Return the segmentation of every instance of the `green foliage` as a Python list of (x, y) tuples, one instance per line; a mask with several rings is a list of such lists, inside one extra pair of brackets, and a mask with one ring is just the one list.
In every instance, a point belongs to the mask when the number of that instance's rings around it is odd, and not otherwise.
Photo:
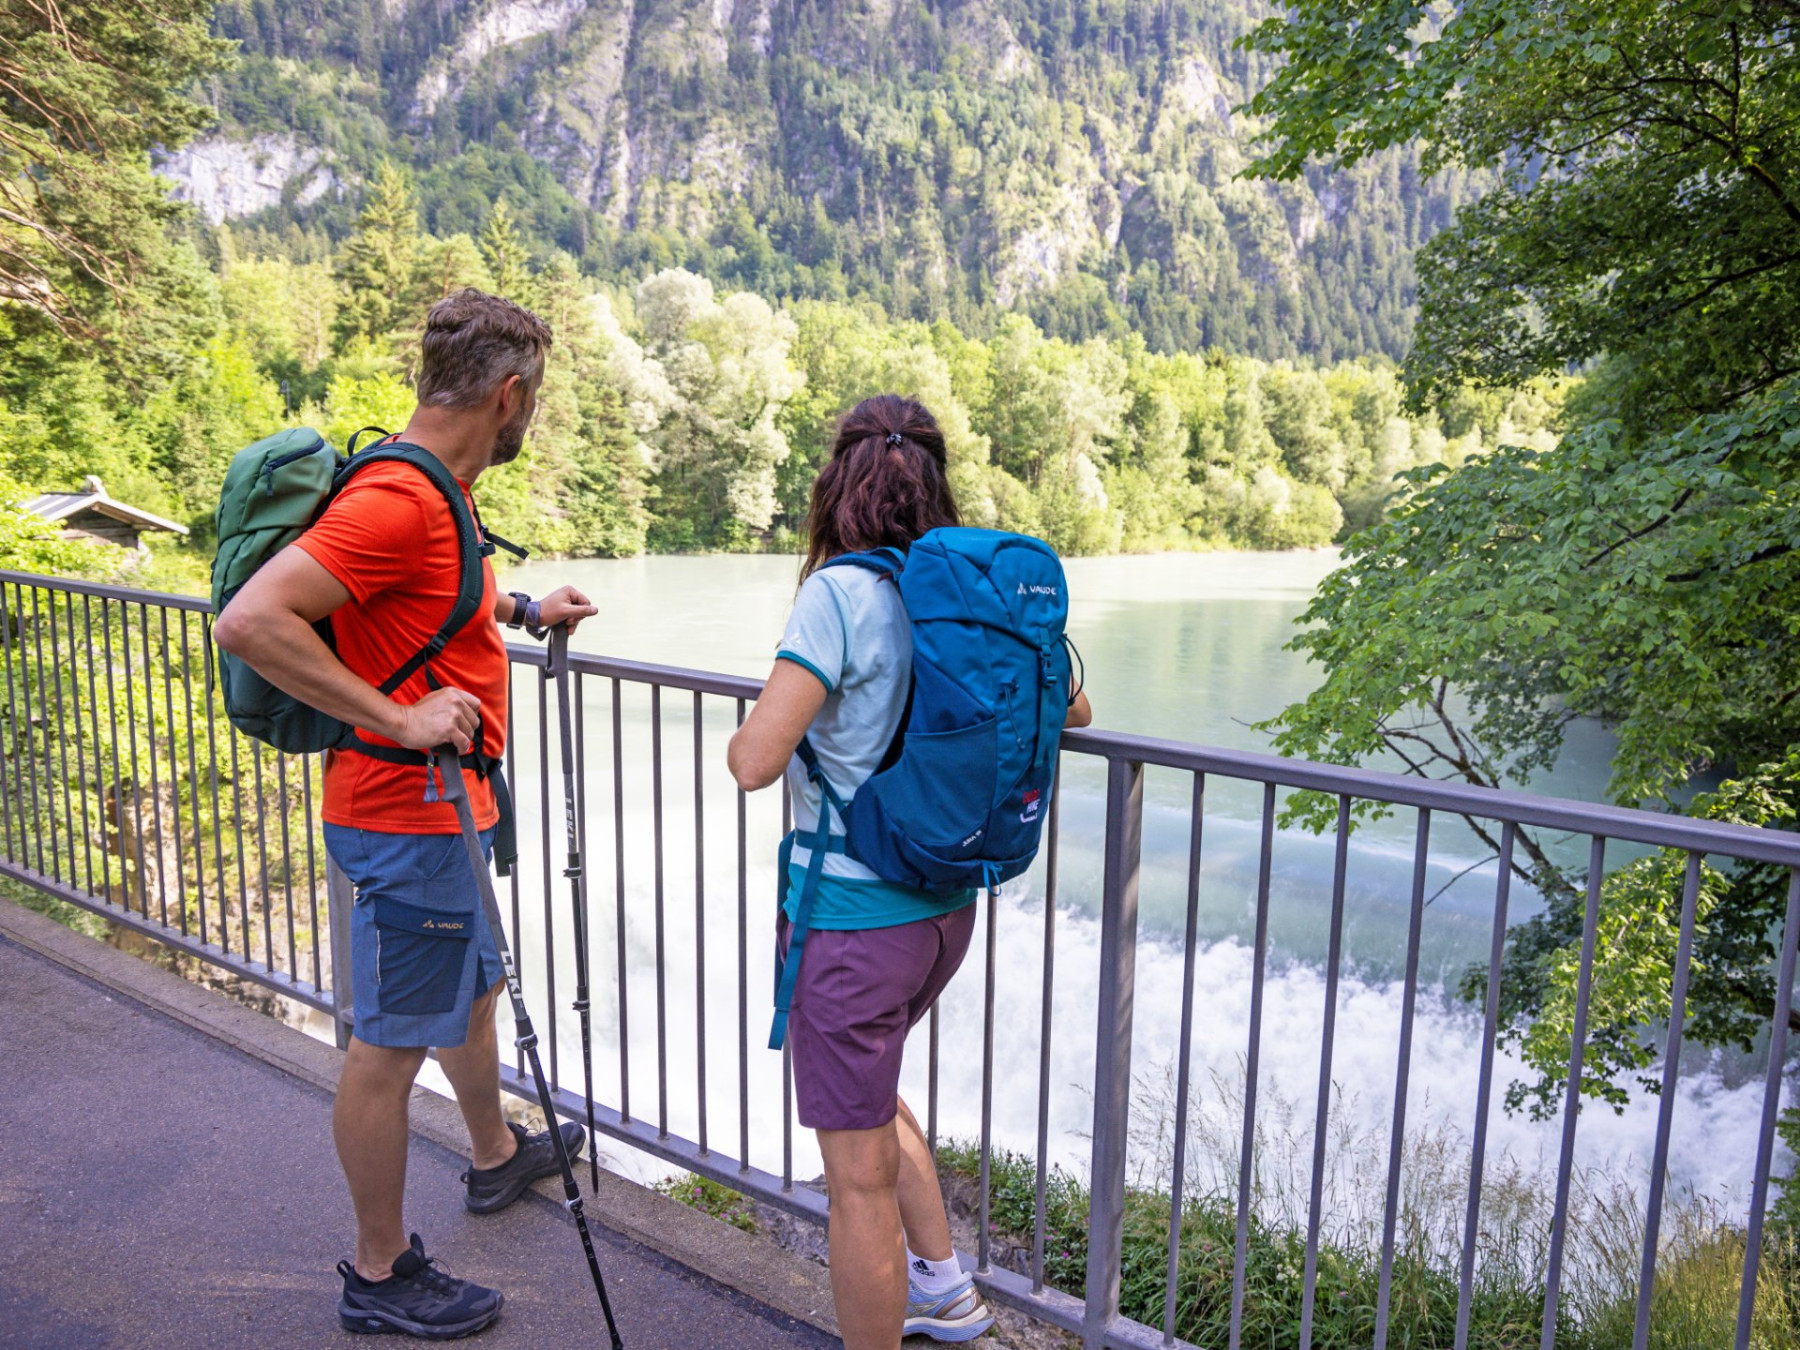
[[(1590, 424), (1547, 453), (1506, 447), (1449, 475), (1432, 468), (1408, 475), (1416, 494), (1391, 517), (1350, 541), (1346, 566), (1324, 582), (1293, 645), (1321, 663), (1324, 684), (1270, 723), (1282, 752), (1351, 763), (1385, 751), (1413, 770), (1494, 786), (1552, 764), (1573, 718), (1599, 717), (1616, 733), (1611, 794), (1676, 802), (1691, 776), (1714, 766), (1737, 770), (1734, 783), (1690, 808), (1753, 824), (1789, 824), (1800, 766), (1799, 650), (1790, 596), (1800, 575), (1800, 385), (1790, 381), (1732, 411), (1700, 417), (1673, 434), (1634, 442), (1616, 420)], [(1606, 880), (1593, 1037), (1583, 1090), (1616, 1105), (1651, 1058), (1647, 1030), (1666, 1014), (1679, 909), (1681, 861), (1666, 857), (1634, 865)], [(1524, 834), (1522, 870), (1547, 894), (1548, 912), (1512, 930), (1502, 1008), (1539, 1081), (1514, 1088), (1511, 1103), (1553, 1112), (1566, 1065), (1583, 906), (1576, 882)], [(1768, 972), (1780, 884), (1754, 869), (1722, 877), (1707, 871), (1687, 1035), (1703, 1044), (1746, 1044), (1773, 1001)], [(1323, 826), (1331, 804), (1303, 798), (1293, 813)]]
[[(1791, 1247), (1800, 1247), (1800, 1185), (1796, 1185), (1790, 1176), (1771, 1199), (1768, 1214), (1768, 1223), (1773, 1233)], [(1778, 1117), (1776, 1127), (1778, 1137), (1791, 1154), (1800, 1155), (1800, 1106), (1789, 1106)]]
[(404, 428), (415, 404), (411, 388), (396, 375), (387, 370), (375, 369), (364, 375), (340, 373), (332, 379), (322, 403), (317, 410), (308, 409), (301, 415), (316, 426), (328, 441), (342, 449), (356, 432), (374, 426), (390, 432)]
[(276, 388), (259, 369), (255, 357), (243, 344), (220, 337), (204, 346), (180, 376), (146, 401), (139, 420), (152, 459), (175, 498), (189, 504), (203, 520), (236, 450), (262, 437), (283, 418), (283, 403)]
[[(1413, 0), (1378, 8), (1345, 0), (1302, 0), (1256, 30), (1248, 46), (1284, 61), (1249, 107), (1269, 119), (1258, 174), (1293, 181), (1316, 163), (1367, 164), (1401, 144), (1424, 144), (1426, 172), (1498, 171), (1501, 182), (1421, 250), (1419, 330), (1404, 371), (1413, 406), (1438, 403), (1447, 435), (1501, 448), (1448, 479), (1429, 469), (1412, 475), (1415, 500), (1353, 541), (1349, 566), (1324, 586), (1297, 644), (1323, 663), (1325, 687), (1275, 721), (1284, 750), (1353, 761), (1385, 751), (1415, 771), (1492, 784), (1551, 763), (1572, 718), (1597, 717), (1617, 733), (1611, 795), (1677, 804), (1694, 775), (1721, 769), (1735, 781), (1690, 808), (1762, 825), (1791, 822), (1800, 730), (1800, 652), (1793, 615), (1800, 350), (1800, 200), (1790, 170), (1800, 146), (1800, 89), (1787, 10), (1750, 1), (1620, 0), (1603, 6), (1480, 0), (1450, 8)], [(1602, 891), (1594, 1031), (1583, 1091), (1617, 1104), (1653, 1061), (1653, 1027), (1666, 1016), (1680, 913), (1681, 862), (1660, 856), (1608, 877)], [(1549, 911), (1513, 931), (1503, 1007), (1537, 1082), (1515, 1086), (1510, 1103), (1550, 1112), (1563, 1082), (1583, 913), (1579, 883), (1526, 838), (1523, 870), (1545, 891)], [(1755, 869), (1700, 877), (1697, 957), (1687, 1033), (1704, 1044), (1744, 1044), (1769, 1011), (1775, 883)], [(1567, 401), (1572, 433), (1557, 447), (1513, 448), (1491, 386), (1521, 386), (1579, 363), (1593, 374)], [(1297, 812), (1319, 825), (1323, 803), (1302, 801)]]
[(652, 1187), (655, 1191), (747, 1233), (756, 1234), (758, 1227), (753, 1204), (742, 1195), (708, 1178), (691, 1174), (682, 1173), (655, 1181)]
[(523, 303), (529, 279), (525, 244), (518, 231), (512, 214), (503, 197), (496, 200), (481, 233), (479, 244), (480, 255), (487, 268), (493, 292)]
[[(871, 9), (810, 1), (723, 11), (697, 2), (542, 11), (546, 31), (497, 42), (467, 7), (441, 7), (396, 25), (373, 0), (314, 8), (232, 0), (217, 9), (217, 31), (243, 42), (243, 61), (215, 94), (228, 136), (293, 135), (321, 150), (341, 183), (371, 180), (384, 158), (414, 171), (422, 226), (438, 237), (478, 233), (502, 197), (530, 254), (570, 253), (587, 272), (633, 284), (675, 266), (773, 298), (868, 299), (899, 319), (947, 319), (986, 337), (1008, 310), (1071, 342), (1139, 333), (1159, 351), (1216, 346), (1268, 359), (1403, 354), (1415, 306), (1411, 249), (1444, 225), (1471, 188), (1470, 175), (1422, 182), (1415, 150), (1401, 147), (1332, 177), (1272, 188), (1237, 180), (1255, 123), (1232, 112), (1274, 68), (1268, 56), (1236, 46), (1266, 10), (1250, 0), (1122, 0), (1048, 7), (1019, 0), (908, 0)], [(258, 223), (348, 231), (356, 206), (329, 193), (301, 204), (291, 192)]]
[(164, 228), (178, 213), (150, 171), (147, 152), (154, 146), (178, 147), (210, 120), (210, 112), (182, 93), (195, 77), (222, 69), (230, 45), (207, 36), (208, 3), (187, 0), (151, 7), (111, 0), (75, 0), (53, 5), (7, 5), (0, 13), (0, 291), (21, 328), (97, 346), (121, 371), (134, 372), (164, 336), (157, 302), (183, 289), (183, 262)]
[(1291, 180), (1318, 158), (1348, 165), (1411, 142), (1428, 146), (1425, 170), (1499, 168), (1504, 181), (1425, 247), (1420, 258), (1421, 318), (1407, 376), (1416, 397), (1439, 397), (1468, 380), (1510, 385), (1602, 355), (1622, 364), (1616, 410), (1633, 430), (1669, 429), (1698, 413), (1722, 408), (1793, 371), (1800, 340), (1799, 192), (1790, 169), (1800, 145), (1800, 75), (1792, 58), (1791, 16), (1783, 5), (1740, 0), (1702, 6), (1682, 0), (1615, 0), (1605, 5), (1482, 0), (1448, 9), (1416, 0), (1375, 8), (1348, 0), (1304, 0), (1257, 29), (1250, 46), (1287, 59), (1249, 106), (1271, 119), (1258, 172)]
[[(1582, 428), (1550, 453), (1506, 446), (1452, 474), (1430, 467), (1407, 475), (1416, 494), (1390, 518), (1350, 541), (1346, 568), (1328, 578), (1303, 618), (1307, 630), (1294, 641), (1327, 671), (1324, 686), (1276, 720), (1282, 750), (1347, 762), (1389, 747), (1422, 769), (1434, 765), (1492, 785), (1550, 764), (1571, 718), (1603, 717), (1618, 735), (1611, 790), (1619, 799), (1673, 798), (1693, 771), (1767, 762), (1800, 739), (1800, 708), (1789, 693), (1800, 681), (1790, 595), (1800, 554), (1800, 384), (1790, 382), (1734, 412), (1699, 418), (1674, 434), (1637, 444), (1613, 421)], [(1416, 714), (1437, 725), (1443, 744), (1394, 745), (1386, 734)], [(1466, 734), (1450, 745), (1441, 704), (1446, 683), (1467, 700)]]
[(802, 386), (804, 377), (786, 359), (796, 331), (792, 320), (745, 291), (719, 299), (709, 281), (690, 273), (672, 269), (644, 281), (635, 293), (639, 337), (613, 332), (611, 363), (625, 400), (637, 409), (654, 455), (660, 504), (656, 538), (665, 545), (742, 545), (773, 522), (778, 468), (789, 450), (776, 418), (781, 404)]
[(87, 911), (24, 884), (0, 876), (0, 898), (45, 916), (65, 926), (92, 938), (104, 938), (107, 926), (103, 920)]
[[(312, 757), (279, 755), (236, 733), (226, 718), (203, 616), (150, 604), (107, 603), (45, 587), (24, 586), (10, 591), (0, 632), (0, 677), (15, 703), (0, 729), (0, 756), (5, 759), (15, 862), (104, 906), (100, 916), (52, 901), (39, 907), (51, 917), (96, 934), (114, 930), (104, 915), (124, 913), (177, 929), (296, 981), (320, 984), (330, 972), (324, 852), (312, 846), (317, 763)], [(164, 951), (163, 959), (202, 981), (217, 978), (217, 969)], [(127, 579), (138, 584), (147, 578), (135, 567)]]
[[(503, 291), (547, 313), (557, 333), (539, 418), (519, 462), (483, 480), (487, 518), (545, 553), (626, 554), (645, 548), (758, 548), (795, 538), (836, 417), (865, 395), (891, 389), (921, 397), (947, 428), (951, 478), (970, 522), (1041, 533), (1067, 553), (1191, 547), (1320, 545), (1381, 513), (1401, 471), (1457, 452), (1432, 415), (1401, 417), (1393, 372), (1383, 363), (1332, 366), (1156, 351), (1175, 342), (1396, 349), (1388, 337), (1340, 341), (1289, 304), (1252, 297), (1248, 273), (1302, 286), (1284, 212), (1310, 218), (1311, 198), (1234, 186), (1236, 159), (1208, 88), (1253, 85), (1261, 67), (1227, 48), (1246, 20), (1130, 3), (1100, 26), (1046, 24), (1027, 6), (957, 16), (903, 5), (893, 20), (903, 50), (878, 56), (879, 88), (843, 83), (819, 44), (864, 40), (823, 9), (784, 11), (771, 59), (735, 47), (728, 72), (688, 64), (699, 10), (646, 16), (631, 96), (679, 114), (654, 136), (730, 138), (708, 108), (729, 105), (737, 132), (797, 137), (789, 170), (827, 185), (800, 194), (760, 177), (727, 206), (710, 171), (653, 172), (599, 218), (576, 206), (550, 165), (507, 147), (554, 88), (546, 73), (590, 50), (614, 17), (594, 14), (565, 43), (508, 46), (480, 71), (438, 66), (447, 94), (416, 115), (417, 89), (460, 21), (450, 15), (402, 32), (358, 5), (304, 22), (261, 3), (220, 7), (219, 30), (247, 43), (243, 62), (211, 91), (229, 131), (305, 132), (330, 151), (349, 193), (325, 193), (309, 217), (296, 198), (258, 223), (169, 237), (172, 205), (149, 218), (163, 249), (121, 294), (138, 325), (122, 382), (123, 348), (72, 346), (27, 305), (0, 305), (0, 469), (41, 490), (100, 474), (116, 494), (199, 527), (199, 554), (223, 464), (283, 420), (311, 422), (340, 444), (364, 425), (403, 425), (421, 318), (431, 303), (464, 284)], [(1080, 180), (1095, 135), (1122, 164), (1141, 153), (1155, 186), (1119, 206), (1122, 259), (1065, 259), (1036, 281), (993, 250), (1069, 215), (1063, 182)], [(1141, 152), (1073, 113), (1072, 91), (1154, 122)], [(1236, 261), (1163, 235), (1156, 202), (1179, 203)], [(1189, 303), (1261, 306), (1259, 320), (1173, 319), (1155, 306), (1185, 288)], [(199, 125), (200, 112), (172, 97), (149, 117), (168, 146)], [(157, 38), (195, 70), (218, 53), (189, 34)], [(1182, 186), (1184, 156), (1205, 152), (1209, 187)], [(1116, 59), (1127, 48), (1158, 63), (1129, 83)], [(996, 83), (979, 77), (984, 52), (1014, 73)], [(988, 228), (1000, 232), (974, 249), (949, 243)], [(597, 287), (595, 268), (637, 283)], [(384, 71), (375, 83), (341, 60)], [(1291, 340), (1290, 318), (1318, 339)], [(553, 118), (581, 120), (565, 100)]]
[[(70, 486), (94, 472), (119, 496), (191, 523), (200, 555), (221, 469), (235, 450), (287, 421), (308, 421), (340, 444), (364, 425), (403, 425), (422, 314), (457, 286), (497, 289), (545, 312), (557, 334), (537, 422), (518, 462), (483, 479), (486, 517), (544, 554), (792, 546), (837, 416), (865, 395), (891, 389), (921, 397), (947, 428), (951, 479), (970, 522), (1042, 533), (1063, 550), (1317, 546), (1380, 514), (1400, 472), (1458, 450), (1431, 415), (1400, 417), (1394, 374), (1384, 361), (1335, 366), (1156, 350), (1219, 340), (1272, 351), (1397, 350), (1406, 306), (1369, 299), (1405, 287), (1392, 253), (1356, 255), (1384, 279), (1356, 291), (1318, 290), (1282, 213), (1324, 240), (1313, 197), (1235, 185), (1234, 130), (1217, 123), (1218, 100), (1261, 79), (1260, 59), (1228, 48), (1248, 17), (1132, 1), (1068, 27), (1010, 1), (960, 14), (903, 4), (892, 19), (897, 46), (870, 48), (877, 85), (846, 81), (823, 51), (866, 36), (818, 6), (782, 11), (766, 58), (740, 33), (724, 69), (712, 69), (700, 9), (681, 5), (638, 19), (628, 96), (671, 115), (635, 137), (668, 153), (664, 167), (583, 186), (583, 201), (630, 191), (595, 215), (570, 197), (570, 162), (511, 148), (530, 127), (566, 125), (575, 145), (595, 132), (555, 72), (593, 52), (617, 16), (596, 12), (553, 41), (506, 45), (475, 70), (444, 61), (463, 20), (452, 14), (397, 27), (360, 4), (309, 17), (258, 2), (220, 6), (218, 30), (246, 44), (241, 63), (208, 89), (228, 133), (304, 134), (329, 153), (343, 191), (275, 209), (257, 222), (169, 237), (175, 207), (157, 206), (158, 262), (121, 293), (138, 322), (122, 382), (123, 349), (71, 345), (27, 306), (0, 304), (0, 468), (36, 489)], [(1027, 234), (1052, 251), (1088, 158), (1102, 150), (1141, 191), (1116, 201), (1121, 257), (1108, 260), (1099, 238), (1038, 275), (1001, 255)], [(728, 190), (692, 147), (768, 134), (792, 141), (786, 169)], [(176, 99), (150, 117), (165, 145), (177, 145), (203, 114)], [(1359, 214), (1408, 195), (1387, 164), (1361, 189)], [(1367, 300), (1390, 327), (1349, 337), (1318, 306), (1349, 314)], [(217, 58), (190, 33), (164, 38), (167, 61)], [(1165, 207), (1217, 225), (1203, 247), (1159, 214)], [(1115, 103), (1123, 121), (1101, 125), (1072, 109)], [(988, 56), (1010, 74), (983, 79)], [(1205, 187), (1185, 176), (1204, 159)]]
[[(1235, 1272), (1236, 1202), (1225, 1194), (1183, 1198), (1175, 1292), (1177, 1336), (1199, 1345), (1220, 1343), (1230, 1337)], [(1244, 1344), (1291, 1345), (1300, 1323), (1306, 1236), (1304, 1229), (1272, 1225), (1252, 1217), (1246, 1261), (1242, 1330)], [(1459, 1272), (1454, 1262), (1430, 1259), (1408, 1242), (1395, 1254), (1389, 1344), (1423, 1349), (1450, 1344), (1456, 1330)], [(1313, 1345), (1350, 1348), (1372, 1339), (1381, 1264), (1378, 1254), (1325, 1241), (1319, 1250)], [(1170, 1197), (1163, 1191), (1132, 1186), (1126, 1192), (1122, 1261), (1121, 1314), (1153, 1326), (1163, 1326), (1171, 1213)], [(1534, 1270), (1488, 1268), (1477, 1282), (1472, 1307), (1469, 1345), (1501, 1350), (1535, 1337), (1542, 1318), (1542, 1292)], [(1058, 1167), (1046, 1177), (1045, 1279), (1054, 1288), (1080, 1298), (1086, 1289), (1089, 1194), (1086, 1184)], [(1035, 1222), (1036, 1162), (1023, 1155), (1002, 1151), (990, 1160), (990, 1204), (995, 1228), (1029, 1250)], [(948, 1142), (937, 1151), (940, 1166), (969, 1178), (977, 1174), (980, 1156), (974, 1145)], [(1582, 1349), (1607, 1344), (1588, 1340), (1566, 1312), (1559, 1320), (1557, 1344)]]
[(412, 289), (419, 246), (416, 202), (409, 173), (384, 160), (371, 186), (354, 233), (338, 257), (337, 274), (344, 291), (332, 329), (340, 349), (357, 337), (372, 339), (422, 317), (401, 309)]
[[(810, 301), (779, 308), (748, 292), (722, 294), (700, 275), (671, 268), (624, 294), (598, 290), (559, 252), (536, 268), (518, 251), (507, 212), (497, 204), (481, 242), (417, 234), (408, 222), (403, 181), (373, 185), (365, 225), (336, 255), (312, 262), (250, 251), (251, 237), (222, 230), (212, 335), (184, 355), (149, 399), (122, 398), (101, 367), (31, 341), (0, 346), (0, 467), (36, 485), (57, 486), (96, 472), (125, 497), (205, 528), (229, 456), (287, 419), (314, 425), (339, 446), (367, 425), (399, 430), (413, 408), (408, 374), (424, 309), (449, 290), (516, 269), (509, 288), (545, 315), (556, 333), (537, 419), (520, 461), (483, 479), (483, 509), (496, 528), (544, 553), (619, 556), (644, 549), (755, 548), (798, 531), (837, 418), (863, 396), (890, 389), (921, 398), (946, 428), (952, 483), (970, 523), (1037, 532), (1068, 554), (1218, 546), (1285, 548), (1330, 544), (1348, 519), (1378, 516), (1403, 470), (1456, 451), (1432, 417), (1401, 417), (1395, 374), (1385, 363), (1315, 368), (1232, 357), (1152, 354), (1138, 339), (1065, 342), (1014, 315), (986, 342), (949, 324), (893, 321), (872, 306)], [(1543, 400), (1510, 409), (1527, 420), (1554, 415)]]
[[(1688, 860), (1679, 850), (1664, 850), (1607, 876), (1601, 891), (1582, 1093), (1622, 1109), (1631, 1085), (1659, 1092), (1662, 1044), (1646, 1030), (1669, 1021)], [(1789, 885), (1786, 869), (1738, 863), (1721, 869), (1697, 860), (1694, 943), (1683, 1035), (1703, 1045), (1730, 1045), (1748, 1053), (1768, 1024), (1775, 997), (1774, 971)], [(1537, 1079), (1509, 1087), (1508, 1107), (1527, 1106), (1539, 1119), (1554, 1115), (1564, 1091), (1578, 989), (1579, 951), (1584, 906), (1571, 894), (1562, 894), (1547, 911), (1513, 930), (1507, 982), (1502, 987), (1503, 1041), (1513, 1043)], [(1800, 821), (1800, 749), (1797, 745), (1781, 758), (1694, 800), (1689, 812), (1709, 819), (1790, 830)], [(1480, 979), (1471, 971), (1470, 993), (1481, 991)]]

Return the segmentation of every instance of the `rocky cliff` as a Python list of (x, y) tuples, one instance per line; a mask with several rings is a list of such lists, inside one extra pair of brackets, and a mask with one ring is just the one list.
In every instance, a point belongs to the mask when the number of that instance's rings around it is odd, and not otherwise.
[(1419, 184), (1413, 157), (1400, 151), (1350, 172), (1280, 186), (1240, 178), (1256, 128), (1235, 112), (1264, 73), (1234, 42), (1259, 16), (1244, 0), (353, 0), (236, 0), (219, 8), (218, 29), (243, 41), (243, 62), (219, 89), (220, 129), (163, 166), (208, 218), (347, 225), (360, 182), (384, 155), (414, 166), (429, 227), (443, 233), (478, 228), (486, 203), (503, 194), (541, 236), (588, 258), (596, 269), (632, 271), (676, 261), (767, 292), (871, 296), (900, 313), (967, 319), (1017, 306), (1067, 335), (1134, 327), (1156, 346), (1218, 345), (1268, 354), (1398, 352), (1411, 322), (1411, 248), (1448, 220), (1465, 183)]

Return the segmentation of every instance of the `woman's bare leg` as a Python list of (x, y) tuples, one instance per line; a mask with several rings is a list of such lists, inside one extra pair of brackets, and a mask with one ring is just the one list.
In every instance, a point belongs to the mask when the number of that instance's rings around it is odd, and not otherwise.
[(846, 1350), (898, 1350), (907, 1304), (905, 1241), (897, 1192), (902, 1171), (900, 1132), (893, 1122), (870, 1130), (817, 1130), (829, 1189), (829, 1269), (840, 1333)]
[(906, 1243), (914, 1254), (932, 1260), (947, 1260), (953, 1255), (951, 1236), (937, 1171), (926, 1137), (906, 1103), (901, 1098), (895, 1123), (900, 1154), (897, 1197)]

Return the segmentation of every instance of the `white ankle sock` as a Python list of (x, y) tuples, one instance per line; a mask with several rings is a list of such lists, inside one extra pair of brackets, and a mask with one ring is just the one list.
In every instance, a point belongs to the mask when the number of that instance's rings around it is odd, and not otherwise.
[(935, 1295), (947, 1293), (961, 1283), (965, 1277), (954, 1255), (944, 1260), (932, 1260), (917, 1255), (908, 1247), (907, 1256), (910, 1280), (924, 1292)]

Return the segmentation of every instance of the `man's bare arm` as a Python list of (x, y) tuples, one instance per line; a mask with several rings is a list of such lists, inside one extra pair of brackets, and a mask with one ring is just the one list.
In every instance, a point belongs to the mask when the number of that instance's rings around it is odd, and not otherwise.
[[(580, 621), (597, 613), (597, 608), (580, 592), (572, 586), (563, 586), (539, 601), (539, 622), (545, 630), (565, 623), (571, 633), (575, 631)], [(517, 604), (511, 593), (500, 593), (495, 597), (494, 616), (497, 623), (508, 624), (524, 617), (516, 612)]]
[(399, 704), (348, 669), (311, 626), (352, 600), (348, 591), (330, 572), (302, 549), (290, 545), (256, 572), (226, 607), (212, 628), (219, 647), (244, 661), (276, 687), (328, 715), (411, 748), (428, 749), (449, 742), (465, 753), (470, 749), (479, 714), (479, 699), (465, 691), (447, 688), (431, 692), (414, 705)]

